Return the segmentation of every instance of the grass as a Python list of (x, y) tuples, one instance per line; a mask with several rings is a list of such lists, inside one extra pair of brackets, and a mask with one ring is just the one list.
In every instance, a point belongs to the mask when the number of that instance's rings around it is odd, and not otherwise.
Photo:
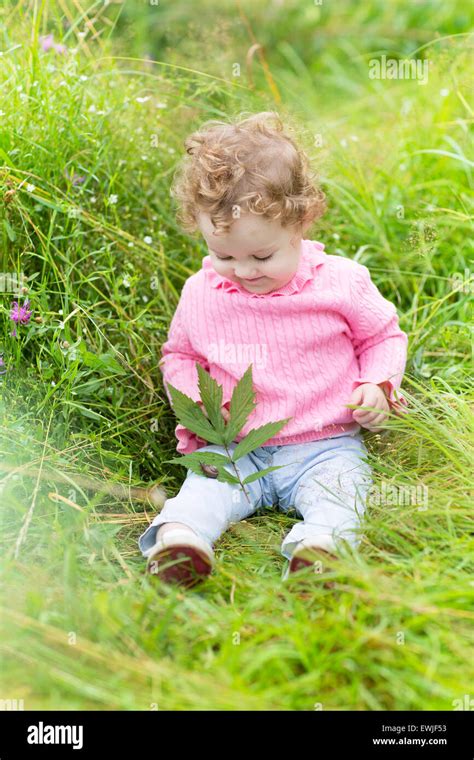
[[(0, 139), (2, 272), (26, 274), (33, 319), (11, 337), (11, 293), (0, 293), (0, 332), (6, 372), (1, 377), (0, 484), (3, 551), (2, 632), (2, 698), (24, 699), (25, 709), (451, 710), (472, 684), (471, 632), (473, 616), (471, 482), (473, 432), (471, 338), (473, 165), (469, 155), (473, 111), (469, 99), (469, 3), (344, 3), (305, 9), (298, 3), (273, 4), (271, 25), (260, 4), (241, 4), (257, 40), (265, 42), (266, 71), (255, 56), (250, 81), (243, 63), (252, 39), (237, 6), (227, 5), (215, 30), (210, 21), (218, 6), (207, 0), (199, 20), (188, 2), (160, 7), (162, 24), (149, 24), (151, 10), (128, 3), (98, 9), (91, 27), (74, 3), (9, 3), (0, 11), (3, 93)], [(370, 504), (360, 551), (341, 558), (329, 571), (336, 587), (325, 589), (320, 575), (282, 586), (280, 544), (296, 518), (270, 509), (234, 526), (216, 543), (217, 571), (202, 588), (184, 592), (146, 577), (136, 540), (156, 512), (151, 504), (108, 496), (105, 485), (112, 481), (130, 487), (158, 482), (173, 495), (183, 480), (185, 470), (162, 463), (175, 455), (174, 419), (165, 396), (157, 361), (182, 285), (206, 253), (202, 240), (185, 235), (177, 225), (168, 187), (187, 132), (206, 118), (275, 108), (295, 127), (321, 177), (329, 202), (328, 214), (307, 235), (325, 243), (327, 251), (364, 262), (383, 294), (395, 303), (409, 340), (409, 359), (403, 387), (411, 413), (390, 423), (384, 434), (365, 434), (377, 486), (418, 488), (427, 493), (427, 504)], [(408, 57), (415, 51), (432, 61), (428, 83), (368, 79), (367, 60), (384, 54)], [(40, 50), (37, 37), (52, 32), (69, 47), (65, 55)], [(231, 77), (235, 61), (242, 62), (241, 77)], [(156, 63), (142, 59), (151, 50)]]

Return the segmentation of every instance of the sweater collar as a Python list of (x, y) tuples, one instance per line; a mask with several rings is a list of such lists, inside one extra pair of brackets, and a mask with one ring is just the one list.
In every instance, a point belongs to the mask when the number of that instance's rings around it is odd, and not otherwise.
[(308, 281), (313, 279), (315, 269), (325, 261), (327, 255), (324, 251), (324, 244), (317, 241), (303, 239), (301, 254), (297, 270), (292, 279), (283, 286), (278, 289), (268, 293), (252, 293), (248, 291), (242, 286), (222, 276), (215, 271), (212, 265), (210, 255), (205, 256), (202, 261), (202, 267), (205, 271), (208, 281), (213, 288), (221, 289), (227, 292), (237, 292), (250, 297), (255, 297), (259, 298), (283, 295), (289, 295), (300, 292)]

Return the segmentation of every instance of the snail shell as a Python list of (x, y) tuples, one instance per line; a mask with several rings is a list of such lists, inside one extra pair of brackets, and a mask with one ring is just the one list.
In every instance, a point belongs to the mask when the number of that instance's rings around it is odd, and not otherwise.
[(206, 476), (210, 478), (215, 478), (214, 479), (218, 477), (218, 470), (216, 466), (206, 464), (203, 462), (199, 462), (201, 469)]

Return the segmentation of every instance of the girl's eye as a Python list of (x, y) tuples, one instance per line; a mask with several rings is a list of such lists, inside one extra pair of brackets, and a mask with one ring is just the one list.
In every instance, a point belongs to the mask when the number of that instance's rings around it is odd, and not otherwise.
[[(271, 259), (274, 254), (273, 253), (271, 254), (262, 258), (255, 256), (253, 257), (258, 261), (265, 261)], [(231, 259), (233, 257), (221, 257), (217, 256), (218, 259), (222, 261), (226, 261)]]

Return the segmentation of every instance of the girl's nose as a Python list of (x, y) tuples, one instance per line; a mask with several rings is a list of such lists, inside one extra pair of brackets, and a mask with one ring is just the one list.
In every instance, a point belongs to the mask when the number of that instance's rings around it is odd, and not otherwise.
[(234, 268), (234, 274), (237, 278), (244, 279), (251, 279), (257, 277), (258, 273), (256, 269), (252, 270), (246, 270), (248, 271), (238, 268)]

